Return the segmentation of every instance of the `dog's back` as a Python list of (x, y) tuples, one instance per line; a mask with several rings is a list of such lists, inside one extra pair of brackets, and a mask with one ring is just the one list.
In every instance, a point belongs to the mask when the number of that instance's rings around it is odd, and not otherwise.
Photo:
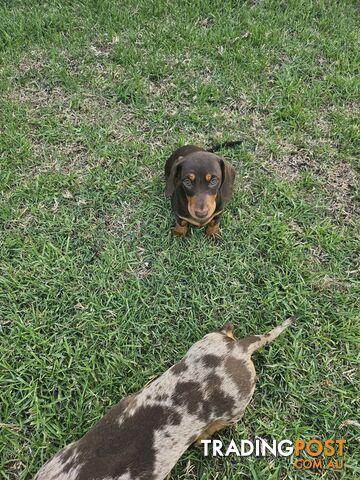
[(254, 336), (238, 340), (233, 337), (232, 325), (226, 326), (219, 332), (210, 333), (193, 345), (184, 358), (137, 394), (127, 397), (114, 407), (80, 440), (69, 445), (62, 450), (40, 470), (35, 480), (163, 480), (187, 448), (192, 444), (239, 420), (252, 396), (255, 386), (255, 370), (250, 355), (258, 348), (276, 338), (291, 322), (287, 321), (265, 336)]
[[(252, 392), (252, 387), (247, 389), (247, 396), (235, 398), (238, 391), (227, 371), (226, 361), (232, 354), (228, 344), (229, 339), (220, 333), (213, 333), (206, 336), (192, 347), (182, 361), (176, 364), (137, 394), (124, 399), (110, 410), (84, 437), (66, 447), (44, 466), (38, 475), (37, 480), (103, 480), (162, 479), (167, 475), (183, 453), (213, 421), (221, 417), (230, 421), (234, 412), (245, 408), (248, 397)], [(249, 371), (249, 380), (253, 378), (253, 373)]]

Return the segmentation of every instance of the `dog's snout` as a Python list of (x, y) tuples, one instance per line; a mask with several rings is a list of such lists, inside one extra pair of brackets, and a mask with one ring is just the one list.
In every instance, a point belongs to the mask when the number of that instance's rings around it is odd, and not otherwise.
[(205, 218), (208, 214), (208, 209), (206, 208), (202, 208), (201, 209), (197, 209), (196, 208), (195, 213), (198, 218)]

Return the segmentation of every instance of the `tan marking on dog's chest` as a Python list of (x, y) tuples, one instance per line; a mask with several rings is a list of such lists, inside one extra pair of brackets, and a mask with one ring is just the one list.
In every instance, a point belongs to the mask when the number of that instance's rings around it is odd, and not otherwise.
[(196, 226), (201, 227), (205, 226), (206, 225), (216, 216), (222, 213), (223, 210), (216, 212), (211, 216), (207, 219), (205, 223), (202, 223), (198, 222), (191, 217), (184, 217), (179, 215), (180, 218)]

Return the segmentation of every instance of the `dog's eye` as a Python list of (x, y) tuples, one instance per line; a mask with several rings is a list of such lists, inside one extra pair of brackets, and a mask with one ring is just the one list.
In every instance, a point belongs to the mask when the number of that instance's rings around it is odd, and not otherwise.
[(187, 188), (191, 188), (192, 187), (192, 183), (190, 179), (189, 178), (185, 178), (183, 181), (183, 185)]
[(212, 187), (216, 186), (218, 182), (218, 181), (217, 177), (212, 177), (209, 183), (209, 186)]

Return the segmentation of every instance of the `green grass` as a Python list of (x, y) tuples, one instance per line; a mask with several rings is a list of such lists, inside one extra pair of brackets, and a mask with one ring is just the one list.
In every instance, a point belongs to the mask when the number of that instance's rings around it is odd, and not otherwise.
[[(358, 4), (354, 1), (214, 1), (194, 2), (87, 0), (35, 2), (3, 1), (0, 8), (0, 321), (1, 347), (0, 370), (0, 479), (29, 479), (58, 448), (84, 434), (88, 428), (124, 395), (136, 391), (181, 358), (194, 341), (227, 321), (235, 322), (237, 336), (265, 332), (293, 313), (299, 317), (297, 326), (254, 356), (259, 378), (254, 398), (239, 426), (218, 436), (224, 440), (261, 437), (281, 439), (346, 438), (345, 470), (319, 474), (317, 478), (355, 479), (360, 476), (356, 423), (359, 386), (355, 376), (358, 363), (360, 273), (359, 152), (360, 37), (358, 25)], [(222, 241), (213, 245), (198, 228), (182, 243), (169, 235), (174, 220), (163, 192), (162, 170), (168, 154), (185, 142), (208, 146), (220, 141), (243, 139), (242, 147), (221, 151), (237, 169), (236, 193), (224, 216)], [(205, 459), (197, 449), (190, 449), (177, 464), (171, 479), (302, 479), (313, 475), (293, 470), (291, 459)]]

